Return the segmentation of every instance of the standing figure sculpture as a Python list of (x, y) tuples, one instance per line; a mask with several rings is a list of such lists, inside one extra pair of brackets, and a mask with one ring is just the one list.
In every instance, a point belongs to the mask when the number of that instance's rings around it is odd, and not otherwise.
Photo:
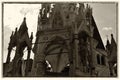
[(89, 61), (88, 57), (89, 59), (88, 55), (88, 51), (87, 38), (85, 37), (80, 37), (79, 42), (79, 51), (80, 61), (83, 68), (83, 70), (82, 68), (83, 72), (89, 72)]

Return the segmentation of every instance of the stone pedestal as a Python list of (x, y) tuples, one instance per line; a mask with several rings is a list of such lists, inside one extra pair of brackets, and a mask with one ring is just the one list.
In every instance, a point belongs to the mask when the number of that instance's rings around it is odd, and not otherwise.
[(35, 55), (37, 56), (36, 59), (36, 68), (37, 68), (36, 72), (36, 76), (44, 76), (45, 74), (45, 55), (43, 54), (37, 54), (39, 55)]
[(37, 66), (36, 76), (41, 76), (41, 77), (45, 75), (45, 67), (43, 62), (39, 62), (38, 61)]

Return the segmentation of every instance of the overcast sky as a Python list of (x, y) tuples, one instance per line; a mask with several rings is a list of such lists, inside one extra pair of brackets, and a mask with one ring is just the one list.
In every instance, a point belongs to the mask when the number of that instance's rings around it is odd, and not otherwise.
[[(18, 27), (18, 29), (23, 20), (23, 17), (26, 16), (26, 20), (28, 28), (29, 33), (29, 35), (32, 31), (34, 35), (34, 40), (35, 42), (35, 37), (37, 26), (37, 22), (39, 10), (41, 6), (40, 4), (4, 4), (4, 26), (3, 24), (4, 28), (4, 52), (3, 59), (4, 63), (6, 61), (6, 57), (8, 52), (7, 47), (8, 49), (8, 45), (10, 38), (10, 34), (11, 36), (12, 31), (14, 31), (16, 27)], [(107, 34), (110, 41), (110, 35), (112, 32), (116, 41), (116, 35), (117, 31), (116, 33), (117, 24), (115, 23), (117, 23), (116, 16), (117, 18), (116, 12), (117, 6), (116, 8), (116, 3), (89, 3), (89, 4), (93, 9), (93, 16), (95, 20), (96, 24), (98, 28), (103, 41), (104, 45), (106, 44), (107, 36)], [(12, 57), (13, 57), (15, 52), (13, 49), (12, 54), (11, 58)], [(26, 58), (26, 55), (23, 57)], [(27, 13), (26, 15), (24, 14)], [(32, 55), (33, 57), (33, 52)]]

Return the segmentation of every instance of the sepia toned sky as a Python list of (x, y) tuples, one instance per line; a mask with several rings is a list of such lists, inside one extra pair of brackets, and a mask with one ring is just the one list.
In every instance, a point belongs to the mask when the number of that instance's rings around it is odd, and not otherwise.
[[(4, 23), (3, 27), (4, 31), (3, 35), (4, 37), (4, 47), (3, 51), (4, 49), (3, 60), (5, 63), (8, 51), (7, 48), (8, 48), (8, 44), (10, 39), (10, 34), (11, 36), (12, 31), (15, 31), (15, 28), (18, 27), (18, 29), (23, 20), (24, 16), (26, 16), (26, 20), (29, 34), (29, 36), (31, 32), (33, 32), (34, 38), (33, 43), (35, 40), (35, 36), (37, 28), (37, 22), (39, 10), (41, 7), (41, 5), (39, 4), (4, 4), (4, 11), (3, 15), (4, 15), (3, 19)], [(102, 40), (105, 46), (107, 38), (107, 35), (110, 41), (110, 38), (111, 40), (110, 35), (112, 32), (116, 41), (117, 37), (117, 13), (116, 15), (117, 9), (117, 4), (115, 3), (87, 3), (92, 7), (93, 11), (93, 16), (95, 20), (97, 26), (99, 30)], [(13, 58), (15, 52), (13, 49), (11, 57)], [(32, 52), (31, 58), (33, 58), (33, 54)], [(26, 55), (25, 53), (24, 58), (26, 58), (27, 54)]]

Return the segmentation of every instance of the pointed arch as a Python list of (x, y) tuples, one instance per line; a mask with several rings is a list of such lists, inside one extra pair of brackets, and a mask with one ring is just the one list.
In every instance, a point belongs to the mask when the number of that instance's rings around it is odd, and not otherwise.
[(46, 44), (43, 53), (44, 51), (45, 57), (46, 55), (45, 60), (46, 60), (50, 62), (53, 69), (53, 72), (61, 72), (66, 65), (67, 64), (69, 63), (69, 52), (68, 47), (64, 38), (60, 36), (55, 36), (51, 38), (49, 43)]

